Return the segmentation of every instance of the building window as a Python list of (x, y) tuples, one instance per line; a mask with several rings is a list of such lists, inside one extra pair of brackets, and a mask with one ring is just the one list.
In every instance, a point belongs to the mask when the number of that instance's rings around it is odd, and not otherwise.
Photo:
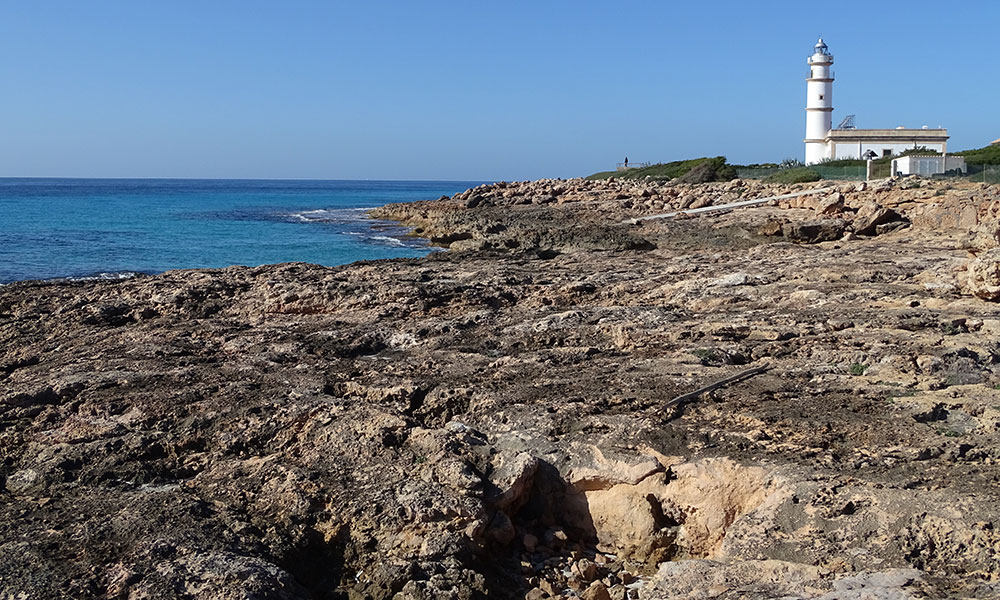
[(889, 157), (893, 155), (893, 152), (891, 148), (885, 148), (887, 149), (883, 149), (882, 156), (885, 157)]
[(824, 99), (824, 95), (822, 94), (820, 94), (819, 97), (820, 100), (823, 100)]

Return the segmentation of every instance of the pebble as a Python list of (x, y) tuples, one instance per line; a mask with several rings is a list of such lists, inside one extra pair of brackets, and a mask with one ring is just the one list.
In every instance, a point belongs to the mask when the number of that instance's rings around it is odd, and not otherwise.
[(572, 568), (573, 572), (579, 576), (583, 581), (588, 582), (594, 581), (597, 577), (598, 573), (597, 565), (592, 561), (583, 557), (575, 563)]

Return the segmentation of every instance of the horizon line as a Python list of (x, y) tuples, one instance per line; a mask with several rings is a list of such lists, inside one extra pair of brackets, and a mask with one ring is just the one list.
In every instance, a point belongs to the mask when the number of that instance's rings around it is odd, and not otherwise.
[(46, 179), (69, 180), (164, 180), (187, 181), (313, 181), (317, 182), (350, 181), (404, 182), (455, 182), (459, 183), (480, 182), (499, 182), (499, 179), (390, 179), (362, 178), (356, 179), (334, 178), (327, 179), (319, 178), (271, 177), (197, 177), (141, 176), (137, 177), (123, 176), (87, 176), (83, 177), (77, 176), (18, 176), (0, 175), (0, 180), (17, 179)]

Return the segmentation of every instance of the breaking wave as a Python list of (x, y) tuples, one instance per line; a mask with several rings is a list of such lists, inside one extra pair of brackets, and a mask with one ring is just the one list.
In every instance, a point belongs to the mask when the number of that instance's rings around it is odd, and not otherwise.
[(340, 232), (357, 238), (359, 242), (368, 245), (407, 248), (423, 248), (428, 245), (426, 240), (410, 236), (410, 230), (391, 221), (374, 219), (368, 216), (369, 208), (337, 208), (335, 209), (314, 209), (283, 213), (279, 213), (279, 217), (289, 222), (336, 227)]

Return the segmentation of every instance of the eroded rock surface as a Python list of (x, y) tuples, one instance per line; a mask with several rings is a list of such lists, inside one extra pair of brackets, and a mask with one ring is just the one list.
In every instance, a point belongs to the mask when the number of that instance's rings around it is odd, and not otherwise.
[[(1000, 321), (995, 307), (968, 292), (970, 252), (976, 227), (988, 228), (997, 188), (910, 180), (834, 185), (832, 190), (721, 214), (626, 223), (637, 216), (804, 190), (748, 182), (696, 185), (555, 180), (489, 186), (437, 201), (380, 209), (452, 249), (420, 259), (372, 262), (332, 268), (300, 264), (174, 272), (116, 282), (26, 282), (0, 287), (0, 598), (413, 598), (548, 597), (893, 598), (996, 595), (999, 566)], [(763, 364), (771, 369), (672, 409), (671, 398)], [(809, 223), (830, 234), (799, 236)]]

